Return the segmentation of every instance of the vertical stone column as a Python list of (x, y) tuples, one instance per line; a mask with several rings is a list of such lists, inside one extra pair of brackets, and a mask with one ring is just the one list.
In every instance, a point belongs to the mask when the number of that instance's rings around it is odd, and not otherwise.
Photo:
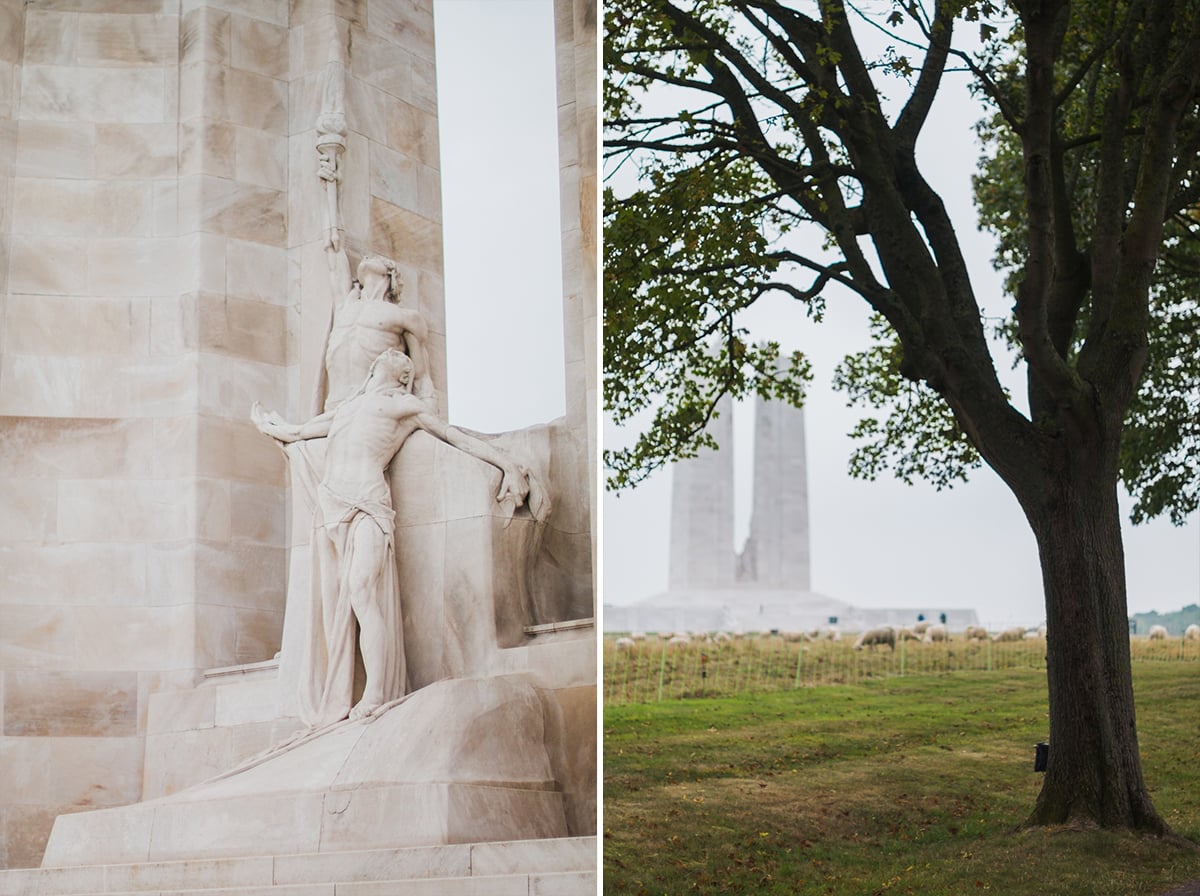
[(164, 314), (177, 315), (185, 349), (195, 353), (196, 539), (184, 549), (194, 571), (195, 655), (200, 668), (269, 659), (278, 648), (283, 611), (279, 585), (285, 574), (285, 468), (277, 448), (259, 434), (247, 418), (252, 401), (260, 400), (269, 407), (285, 406), (287, 362), (287, 270), (288, 4), (283, 0), (249, 4), (199, 3), (189, 6), (181, 21), (178, 115), (178, 219), (181, 278), (178, 298)]
[(760, 587), (805, 591), (811, 590), (810, 551), (804, 417), (803, 410), (779, 401), (765, 401), (760, 397), (756, 404), (754, 486), (751, 522), (747, 551), (752, 581)]
[(200, 507), (194, 480), (198, 356), (183, 340), (193, 331), (174, 310), (178, 302), (177, 149), (178, 18), (162, 3), (105, 3), (37, 4), (0, 2), (0, 164), (4, 315), (0, 352), (0, 686), (3, 697), (0, 745), (9, 784), (0, 798), (0, 859), (10, 867), (36, 864), (55, 815), (79, 806), (125, 803), (140, 796), (141, 740), (148, 694), (168, 682), (190, 681), (194, 667), (194, 582), (185, 547), (194, 544)]
[(592, 569), (599, 568), (596, 549), (597, 469), (598, 329), (598, 161), (598, 41), (596, 0), (554, 0), (558, 105), (562, 246), (564, 353), (568, 427), (586, 437), (586, 465), (589, 487), (589, 522), (592, 535)]
[(735, 554), (733, 548), (733, 516), (734, 506), (732, 402), (727, 395), (718, 404), (716, 417), (709, 424), (708, 431), (717, 441), (720, 450), (703, 448), (696, 457), (680, 461), (673, 465), (672, 501), (669, 568), (669, 589), (674, 590), (724, 588), (732, 586), (735, 579)]

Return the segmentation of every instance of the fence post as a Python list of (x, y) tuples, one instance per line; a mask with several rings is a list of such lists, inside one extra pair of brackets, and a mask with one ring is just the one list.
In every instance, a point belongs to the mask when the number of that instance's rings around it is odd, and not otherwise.
[(663, 692), (665, 673), (665, 663), (667, 652), (667, 642), (663, 640), (657, 696), (657, 701), (660, 702), (663, 700)]
[(899, 677), (905, 677), (905, 668), (906, 656), (905, 654), (907, 638), (902, 636), (900, 639), (900, 666)]
[(802, 641), (799, 647), (794, 686), (795, 690), (800, 687), (802, 672), (804, 648)]

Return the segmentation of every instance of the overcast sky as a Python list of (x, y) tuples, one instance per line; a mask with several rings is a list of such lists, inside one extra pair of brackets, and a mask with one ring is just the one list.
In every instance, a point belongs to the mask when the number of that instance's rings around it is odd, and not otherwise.
[[(867, 347), (865, 302), (848, 295), (830, 298), (825, 321), (815, 325), (784, 301), (754, 309), (744, 319), (755, 337), (778, 339), (786, 352), (798, 348), (810, 356), (816, 377), (806, 410), (813, 590), (856, 605), (873, 607), (935, 605), (976, 609), (982, 622), (997, 627), (1010, 622), (1035, 625), (1045, 617), (1035, 542), (1014, 498), (991, 471), (982, 467), (967, 484), (939, 493), (924, 484), (908, 487), (889, 477), (872, 483), (849, 479), (846, 471), (852, 443), (845, 437), (860, 417), (830, 385), (833, 368), (846, 353)], [(978, 231), (969, 186), (980, 152), (971, 127), (981, 115), (960, 77), (947, 80), (918, 149), (923, 169), (950, 209), (971, 268), (975, 287), (990, 313), (1002, 313), (1010, 304), (991, 265), (992, 240)], [(666, 589), (670, 490), (669, 470), (619, 497), (607, 496), (604, 505), (604, 602), (622, 605)], [(1174, 528), (1164, 520), (1136, 527), (1125, 525), (1130, 611), (1169, 611), (1200, 600), (1200, 529), (1194, 515), (1188, 527)], [(735, 414), (737, 486), (735, 537), (739, 547), (748, 532), (752, 449), (751, 412), (740, 407)], [(630, 437), (608, 425), (605, 439), (624, 445)], [(1001, 369), (1016, 393), (1021, 391), (1020, 379)]]
[(552, 0), (434, 0), (444, 227), (449, 410), (451, 422), (482, 431), (505, 431), (551, 420), (565, 413), (557, 127)]

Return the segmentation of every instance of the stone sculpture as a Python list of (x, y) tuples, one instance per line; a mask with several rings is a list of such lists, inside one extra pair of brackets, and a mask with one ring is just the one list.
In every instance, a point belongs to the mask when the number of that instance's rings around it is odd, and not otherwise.
[[(283, 443), (325, 438), (324, 470), (317, 488), (312, 547), (314, 559), (312, 615), (300, 695), (301, 718), (310, 728), (369, 716), (405, 695), (406, 685), (400, 598), (396, 581), (394, 515), (386, 470), (408, 437), (419, 429), (500, 469), (503, 475), (497, 498), (510, 518), (516, 507), (528, 500), (531, 513), (541, 520), (549, 510), (541, 485), (505, 453), (443, 422), (411, 391), (415, 370), (412, 359), (394, 348), (379, 354), (358, 392), (304, 424), (290, 424), (255, 403), (251, 417), (261, 431)], [(366, 680), (362, 699), (351, 709), (357, 624)]]

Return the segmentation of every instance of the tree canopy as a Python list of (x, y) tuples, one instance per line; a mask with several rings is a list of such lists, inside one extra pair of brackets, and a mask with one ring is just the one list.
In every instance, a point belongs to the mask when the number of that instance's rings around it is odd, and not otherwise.
[[(788, 295), (818, 318), (826, 301), (845, 301), (856, 291), (877, 311), (873, 345), (840, 364), (834, 383), (867, 412), (853, 434), (860, 444), (850, 459), (851, 473), (870, 479), (889, 469), (900, 478), (950, 486), (981, 462), (962, 418), (939, 396), (933, 344), (902, 336), (916, 307), (865, 242), (864, 169), (872, 169), (871, 128), (899, 160), (887, 164), (912, 223), (900, 220), (891, 240), (914, 256), (905, 266), (914, 278), (927, 261), (954, 273), (952, 315), (960, 318), (971, 352), (984, 352), (988, 338), (1007, 340), (1026, 364), (1016, 311), (1004, 321), (984, 320), (941, 202), (916, 170), (914, 146), (946, 68), (968, 69), (980, 106), (978, 129), (986, 150), (975, 188), (982, 224), (997, 235), (997, 261), (1016, 300), (1029, 250), (1022, 140), (1037, 116), (1049, 127), (1047, 204), (1063, 203), (1057, 252), (1082, 268), (1111, 253), (1132, 218), (1142, 155), (1153, 87), (1171, 75), (1160, 64), (1185, 45), (1186, 15), (1164, 35), (1137, 34), (1154, 3), (1076, 2), (1048, 39), (1058, 43), (1048, 69), (1057, 89), (1044, 110), (1028, 108), (1022, 20), (997, 3), (851, 4), (621, 0), (607, 5), (606, 71), (605, 324), (606, 407), (618, 423), (651, 406), (655, 418), (633, 447), (607, 454), (613, 486), (629, 485), (663, 462), (693, 452), (719, 395), (753, 393), (800, 401), (810, 370), (799, 354), (777, 370), (775, 344), (752, 344), (738, 313), (768, 293)], [(1173, 140), (1160, 242), (1163, 250), (1149, 290), (1149, 331), (1139, 389), (1128, 401), (1119, 475), (1136, 498), (1135, 521), (1167, 513), (1178, 523), (1200, 505), (1200, 382), (1200, 323), (1194, 298), (1200, 285), (1200, 220), (1194, 168), (1197, 132), (1194, 109), (1186, 111)], [(1082, 288), (1082, 297), (1058, 302), (1058, 354), (1076, 375), (1083, 345), (1117, 341), (1103, 313), (1091, 328), (1093, 307), (1105, 308), (1104, 289)], [(1096, 221), (1115, 207), (1125, 210), (1121, 222), (1097, 229)], [(1026, 331), (1049, 310), (1025, 304)], [(879, 47), (873, 58), (858, 48), (868, 40)], [(1121, 75), (1114, 47), (1129, 55)], [(1033, 418), (1030, 402), (1017, 401), (1020, 414)], [(1145, 94), (1120, 100), (1122, 89)]]

